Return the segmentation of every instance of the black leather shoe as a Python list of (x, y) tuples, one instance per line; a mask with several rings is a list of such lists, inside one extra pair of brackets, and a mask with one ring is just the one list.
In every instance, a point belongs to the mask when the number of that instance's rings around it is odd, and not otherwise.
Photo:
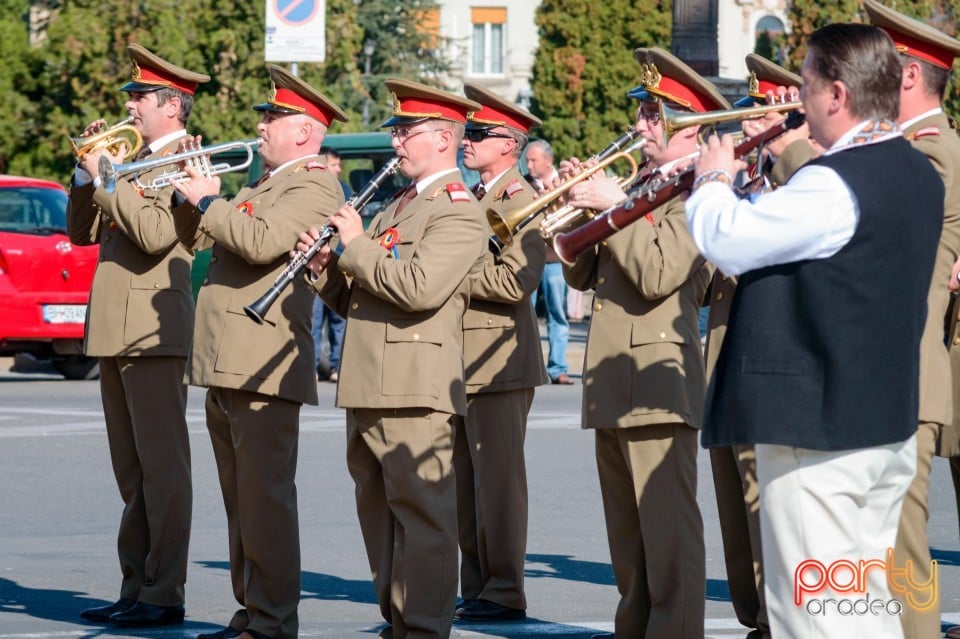
[(524, 610), (507, 607), (484, 599), (477, 599), (455, 611), (455, 618), (468, 621), (509, 621), (523, 619), (527, 616)]
[(182, 624), (184, 620), (184, 606), (161, 606), (138, 602), (128, 610), (114, 614), (108, 619), (111, 623), (124, 627), (153, 627)]
[(213, 633), (202, 633), (197, 635), (196, 639), (234, 639), (244, 632), (241, 630), (228, 626)]
[(107, 606), (91, 608), (83, 611), (80, 614), (81, 618), (89, 621), (100, 622), (109, 622), (111, 615), (128, 610), (137, 603), (135, 599), (125, 598), (122, 597), (114, 603)]

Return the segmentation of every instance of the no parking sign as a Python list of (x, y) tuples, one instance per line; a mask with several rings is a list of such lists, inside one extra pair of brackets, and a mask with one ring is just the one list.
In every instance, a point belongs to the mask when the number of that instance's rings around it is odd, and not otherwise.
[(266, 33), (265, 60), (271, 62), (322, 62), (325, 58), (325, 0), (266, 0)]

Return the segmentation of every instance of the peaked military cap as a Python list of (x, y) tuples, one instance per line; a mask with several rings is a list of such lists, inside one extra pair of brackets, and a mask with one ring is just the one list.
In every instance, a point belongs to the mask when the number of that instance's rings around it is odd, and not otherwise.
[(475, 101), (481, 105), (481, 109), (468, 115), (467, 129), (491, 129), (499, 126), (517, 130), (528, 135), (531, 129), (541, 126), (541, 120), (516, 104), (502, 98), (489, 90), (470, 83), (464, 83), (464, 92), (467, 98)]
[(748, 95), (734, 102), (734, 107), (747, 107), (759, 104), (766, 104), (766, 92), (771, 91), (775, 92), (777, 88), (781, 86), (788, 87), (793, 86), (799, 88), (803, 82), (800, 76), (790, 72), (773, 62), (753, 53), (746, 55), (745, 63), (750, 73), (748, 84)]
[(908, 17), (874, 0), (864, 0), (864, 8), (872, 24), (883, 29), (892, 37), (898, 51), (902, 54), (912, 56), (944, 69), (951, 70), (954, 58), (960, 55), (960, 41), (921, 21)]
[(481, 105), (475, 101), (418, 83), (401, 79), (387, 79), (384, 85), (392, 92), (394, 105), (392, 117), (379, 126), (382, 128), (414, 124), (429, 119), (444, 119), (465, 124), (469, 113), (481, 110)]
[(253, 106), (254, 111), (268, 111), (289, 114), (299, 113), (310, 116), (328, 127), (333, 120), (348, 121), (348, 116), (334, 103), (328, 98), (308, 84), (282, 67), (275, 65), (268, 65), (272, 86), (272, 92), (267, 101)]
[(167, 88), (174, 88), (191, 95), (195, 93), (198, 84), (208, 82), (211, 76), (186, 70), (167, 61), (138, 44), (127, 45), (127, 52), (133, 66), (132, 79), (119, 89), (128, 92), (149, 92)]
[(654, 48), (636, 48), (633, 55), (641, 67), (641, 84), (628, 92), (627, 96), (643, 101), (661, 101), (685, 107), (696, 112), (730, 109), (730, 104), (712, 84), (683, 62), (665, 50)]

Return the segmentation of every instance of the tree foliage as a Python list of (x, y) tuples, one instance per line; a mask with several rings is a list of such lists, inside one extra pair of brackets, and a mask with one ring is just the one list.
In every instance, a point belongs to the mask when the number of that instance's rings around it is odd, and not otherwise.
[(625, 93), (639, 82), (639, 68), (631, 53), (636, 47), (655, 46), (669, 48), (671, 25), (672, 0), (611, 0), (595, 3), (578, 0), (543, 0), (536, 13), (539, 41), (533, 68), (533, 111), (545, 121), (539, 134), (553, 145), (558, 157), (589, 156), (605, 146), (633, 122), (635, 104)]
[[(0, 0), (0, 53), (5, 64), (0, 67), (0, 85), (6, 98), (0, 105), (0, 126), (5, 134), (0, 145), (0, 170), (67, 181), (75, 164), (66, 135), (78, 135), (88, 123), (102, 116), (110, 123), (126, 118), (125, 95), (117, 90), (130, 76), (131, 68), (124, 48), (134, 41), (188, 69), (207, 72), (213, 80), (199, 88), (189, 128), (203, 135), (207, 144), (254, 137), (259, 115), (249, 108), (267, 98), (270, 86), (264, 59), (265, 2), (241, 0)], [(449, 67), (441, 55), (442, 43), (420, 32), (425, 13), (438, 7), (433, 0), (326, 0), (326, 62), (298, 64), (298, 74), (341, 106), (351, 116), (351, 123), (333, 125), (332, 131), (362, 131), (361, 112), (369, 99), (369, 131), (385, 119), (389, 101), (381, 81), (389, 75), (433, 79)], [(51, 11), (42, 41), (31, 45), (27, 34), (31, 7)], [(369, 75), (365, 75), (364, 41), (376, 41)]]
[[(866, 14), (862, 11), (858, 0), (840, 0), (835, 3), (824, 3), (817, 0), (793, 0), (787, 14), (790, 31), (780, 45), (786, 53), (785, 66), (798, 72), (806, 55), (805, 40), (812, 32), (828, 24), (839, 22), (868, 22)], [(957, 37), (957, 23), (960, 18), (960, 0), (884, 0), (885, 4), (904, 14), (927, 23), (952, 36)], [(945, 111), (954, 118), (960, 117), (960, 72), (956, 63), (944, 101)]]

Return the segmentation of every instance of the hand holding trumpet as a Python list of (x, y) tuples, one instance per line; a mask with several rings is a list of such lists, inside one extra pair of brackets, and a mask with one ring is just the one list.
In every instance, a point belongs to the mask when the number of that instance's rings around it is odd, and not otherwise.
[[(204, 196), (219, 195), (221, 187), (221, 182), (219, 175), (213, 174), (203, 168), (203, 162), (209, 167), (209, 156), (191, 157), (180, 160), (179, 166), (184, 175), (170, 177), (170, 183), (194, 208)], [(201, 149), (202, 136), (188, 136), (181, 141), (177, 154), (180, 155)]]

